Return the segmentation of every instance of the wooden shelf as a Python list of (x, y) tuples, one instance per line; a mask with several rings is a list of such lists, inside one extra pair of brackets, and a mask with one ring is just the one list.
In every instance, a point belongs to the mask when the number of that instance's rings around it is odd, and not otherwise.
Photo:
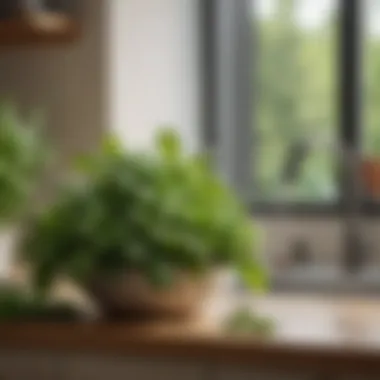
[(0, 48), (5, 46), (9, 47), (14, 46), (53, 45), (72, 42), (79, 36), (79, 24), (69, 16), (57, 13), (45, 12), (40, 13), (24, 15), (20, 17), (12, 19), (0, 21)]
[[(309, 296), (285, 296), (253, 297), (251, 301), (246, 297), (240, 297), (235, 294), (230, 297), (226, 295), (210, 300), (203, 316), (185, 321), (135, 321), (71, 323), (0, 323), (0, 351), (35, 351), (60, 353), (71, 352), (89, 355), (126, 355), (130, 357), (153, 358), (164, 358), (173, 360), (230, 365), (249, 365), (266, 371), (275, 368), (280, 372), (285, 371), (304, 373), (322, 373), (331, 379), (344, 378), (342, 374), (346, 375), (357, 374), (375, 379), (380, 379), (380, 333), (379, 329), (380, 309), (378, 298)], [(275, 323), (275, 334), (268, 339), (260, 338), (250, 335), (237, 335), (225, 332), (222, 325), (229, 311), (247, 304), (252, 301), (252, 308), (261, 315), (271, 317)]]

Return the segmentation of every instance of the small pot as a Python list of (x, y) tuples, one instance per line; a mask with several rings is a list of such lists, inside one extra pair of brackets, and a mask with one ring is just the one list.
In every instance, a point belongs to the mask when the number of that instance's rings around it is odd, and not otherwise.
[(99, 278), (92, 282), (88, 287), (88, 291), (98, 303), (104, 313), (110, 317), (142, 317), (149, 318), (172, 317), (188, 317), (198, 313), (201, 309), (212, 287), (213, 279), (212, 275), (201, 277), (197, 277), (185, 273), (178, 275), (173, 284), (167, 288), (159, 289), (151, 284), (141, 275), (137, 273), (126, 273), (122, 275), (110, 278)]
[(380, 159), (373, 158), (375, 159), (366, 159), (362, 161), (360, 170), (365, 192), (369, 195), (376, 198), (380, 197)]

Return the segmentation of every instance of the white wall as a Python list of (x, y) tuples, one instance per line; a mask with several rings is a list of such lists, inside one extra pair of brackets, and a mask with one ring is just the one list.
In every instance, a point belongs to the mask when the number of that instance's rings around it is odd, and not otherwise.
[(109, 44), (109, 112), (110, 123), (130, 145), (139, 147), (148, 145), (158, 126), (168, 124), (176, 126), (190, 149), (196, 148), (199, 140), (200, 119), (199, 115), (198, 94), (199, 90), (197, 28), (197, 0), (113, 0), (110, 4), (109, 13), (110, 17)]

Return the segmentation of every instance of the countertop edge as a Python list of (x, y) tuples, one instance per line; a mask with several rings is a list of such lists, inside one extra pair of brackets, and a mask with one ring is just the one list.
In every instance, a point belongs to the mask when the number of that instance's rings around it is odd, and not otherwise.
[(369, 347), (357, 346), (351, 344), (344, 347), (340, 345), (277, 341), (251, 338), (212, 334), (184, 334), (180, 335), (168, 332), (156, 332), (152, 329), (138, 328), (125, 324), (34, 324), (30, 323), (24, 324), (12, 323), (0, 325), (0, 351), (38, 350), (58, 353), (63, 352), (92, 354), (97, 355), (126, 355), (135, 357), (154, 358), (173, 358), (177, 359), (234, 365), (251, 365), (256, 368), (307, 371), (332, 374), (356, 373), (367, 374), (380, 373), (380, 350)]

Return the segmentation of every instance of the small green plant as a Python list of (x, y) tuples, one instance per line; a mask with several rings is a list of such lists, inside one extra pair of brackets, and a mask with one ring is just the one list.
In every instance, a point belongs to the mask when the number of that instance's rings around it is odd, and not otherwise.
[(17, 286), (5, 285), (0, 285), (0, 322), (20, 322), (31, 321), (35, 322), (58, 321), (65, 321), (78, 320), (84, 317), (79, 310), (67, 303), (61, 302), (60, 303), (54, 302), (55, 303), (49, 302)]
[(14, 107), (3, 103), (0, 107), (0, 223), (6, 223), (18, 216), (23, 210), (28, 201), (42, 163), (43, 151), (41, 141), (35, 127), (35, 123), (31, 120), (26, 120), (21, 118)]
[(254, 313), (248, 308), (243, 308), (237, 310), (230, 315), (227, 319), (224, 326), (226, 332), (229, 333), (241, 335), (253, 335), (261, 337), (271, 337), (275, 331), (275, 326), (274, 321), (270, 319), (265, 317), (259, 316)]
[(129, 270), (139, 272), (152, 283), (158, 286), (170, 285), (176, 273), (185, 271), (201, 275), (218, 266), (234, 266), (248, 285), (261, 288), (265, 283), (265, 275), (256, 255), (257, 239), (252, 221), (230, 190), (215, 176), (204, 157), (187, 155), (182, 151), (180, 141), (174, 132), (165, 128), (158, 133), (156, 149), (152, 154), (142, 154), (125, 151), (115, 139), (110, 138), (105, 142), (102, 150), (94, 156), (85, 158), (80, 161), (81, 182), (63, 191), (53, 206), (42, 215), (37, 217), (26, 239), (26, 257), (30, 263), (39, 289), (47, 289), (57, 275), (64, 274), (83, 284), (96, 276), (113, 275)]

